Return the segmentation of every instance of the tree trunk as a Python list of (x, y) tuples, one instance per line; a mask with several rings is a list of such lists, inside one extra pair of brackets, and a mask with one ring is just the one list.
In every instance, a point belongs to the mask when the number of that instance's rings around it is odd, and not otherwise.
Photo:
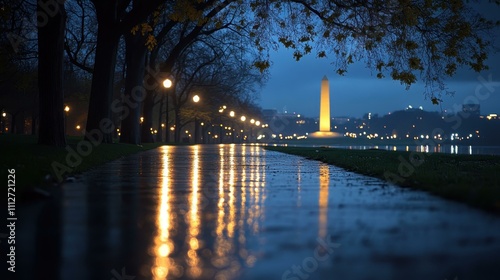
[(181, 128), (180, 117), (180, 111), (177, 107), (175, 108), (174, 109), (175, 126), (174, 135), (174, 142), (176, 143), (180, 143), (180, 132)]
[(34, 101), (34, 105), (32, 109), (32, 120), (31, 133), (32, 135), (36, 135), (38, 131), (38, 123), (37, 125), (38, 119), (38, 114), (37, 109), (38, 109), (37, 105), (39, 101), (38, 98), (38, 93), (36, 93), (35, 96)]
[[(126, 51), (126, 63), (127, 67), (126, 72), (124, 99), (128, 101), (123, 105), (128, 108), (129, 112), (122, 121), (120, 142), (132, 144), (140, 144), (140, 122), (142, 103), (146, 97), (146, 90), (143, 85), (144, 73), (145, 68), (146, 48), (144, 44), (144, 37), (139, 34), (133, 35), (130, 33), (125, 33)], [(150, 129), (152, 125), (142, 124)], [(152, 116), (148, 119), (152, 122)]]
[[(154, 92), (153, 90), (150, 90), (146, 91), (146, 96), (144, 101), (143, 110), (143, 114), (144, 121), (142, 124), (141, 138), (142, 142), (146, 143), (150, 143), (154, 142), (154, 139), (152, 134), (151, 133), (151, 129), (149, 129), (153, 127), (153, 109), (155, 104), (154, 99)], [(160, 133), (160, 137), (161, 139), (161, 135)]]
[[(64, 3), (55, 2), (47, 0), (39, 0), (37, 3), (37, 14), (47, 16), (39, 17), (38, 26), (38, 76), (39, 98), (39, 115), (40, 119), (38, 144), (43, 144), (62, 147), (66, 145), (64, 126), (64, 117), (63, 104), (64, 100), (63, 83), (63, 58), (66, 17)], [(53, 7), (50, 11), (48, 7)]]
[(32, 122), (31, 131), (31, 135), (36, 135), (37, 129), (36, 122), (37, 124), (37, 118), (33, 116), (32, 116), (31, 120)]
[[(163, 132), (164, 128), (160, 125), (164, 122), (163, 117), (162, 111), (163, 111), (165, 95), (162, 95), (160, 99), (160, 103), (158, 117), (158, 124), (157, 128), (159, 137), (158, 141), (161, 142), (163, 142)], [(166, 131), (169, 131), (166, 129), (168, 126), (168, 124), (165, 124), (165, 127)]]
[[(147, 94), (144, 101), (143, 108), (143, 116), (144, 120), (141, 133), (141, 138), (143, 142), (148, 143), (154, 140), (152, 136), (151, 132), (149, 128), (153, 126), (153, 111), (155, 104), (155, 92), (158, 91), (162, 94), (165, 92), (165, 88), (162, 85), (162, 81), (158, 80), (161, 78), (155, 70), (157, 69), (156, 65), (159, 48), (157, 46), (150, 54), (147, 58), (148, 66), (148, 73), (145, 79), (145, 86), (147, 90)], [(163, 105), (163, 98), (160, 98), (160, 107), (158, 128), (159, 136), (159, 142), (162, 138), (161, 117), (161, 113)]]
[(16, 134), (17, 132), (17, 125), (16, 127), (17, 119), (17, 115), (19, 111), (16, 112), (11, 114), (11, 117), (9, 126), (9, 130), (11, 134)]
[[(111, 109), (117, 50), (120, 36), (117, 27), (115, 18), (113, 16), (115, 7), (111, 4), (107, 5), (103, 4), (96, 7), (98, 23), (97, 45), (96, 50), (93, 76), (89, 101), (89, 107), (86, 128), (86, 138), (89, 139), (97, 133), (102, 134), (102, 143), (112, 143), (112, 131), (104, 124), (112, 121), (112, 113)], [(114, 112), (118, 114), (123, 112)]]

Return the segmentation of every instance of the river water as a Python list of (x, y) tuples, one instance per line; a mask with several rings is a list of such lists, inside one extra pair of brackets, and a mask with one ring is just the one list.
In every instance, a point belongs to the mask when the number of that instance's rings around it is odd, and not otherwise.
[(338, 148), (360, 150), (374, 149), (378, 149), (394, 151), (412, 151), (432, 153), (460, 154), (477, 155), (500, 155), (500, 146), (483, 146), (461, 145), (438, 145), (434, 146), (426, 145), (416, 145), (412, 146), (404, 145), (312, 145), (288, 144), (287, 146), (319, 147), (320, 146), (325, 147)]

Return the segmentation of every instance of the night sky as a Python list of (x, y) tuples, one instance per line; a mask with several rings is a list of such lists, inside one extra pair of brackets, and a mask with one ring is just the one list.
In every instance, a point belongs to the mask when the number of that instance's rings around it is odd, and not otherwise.
[[(272, 65), (270, 71), (270, 79), (260, 92), (260, 105), (265, 109), (275, 109), (282, 113), (285, 109), (290, 113), (295, 112), (310, 117), (317, 117), (319, 113), (319, 96), (321, 79), (326, 75), (330, 81), (331, 105), (331, 116), (344, 116), (359, 117), (368, 112), (384, 115), (390, 112), (403, 109), (410, 105), (414, 107), (423, 106), (423, 110), (434, 111), (456, 111), (456, 108), (461, 108), (461, 104), (474, 102), (478, 100), (481, 107), (481, 114), (500, 113), (500, 52), (492, 53), (486, 63), (491, 68), (479, 74), (471, 70), (465, 69), (459, 69), (454, 77), (446, 81), (447, 89), (456, 93), (452, 96), (442, 96), (442, 105), (432, 105), (431, 101), (425, 98), (423, 84), (417, 82), (408, 90), (398, 81), (393, 81), (387, 72), (384, 79), (376, 79), (376, 72), (366, 68), (364, 62), (357, 62), (349, 66), (347, 74), (340, 76), (335, 72), (336, 68), (331, 64), (332, 58), (320, 59), (312, 55), (305, 56), (298, 62), (293, 59), (293, 51), (283, 48), (271, 54)], [(500, 7), (492, 4), (483, 3), (476, 8), (488, 18), (495, 19), (500, 12)], [(500, 50), (500, 29), (494, 33), (498, 35), (494, 45)], [(481, 81), (494, 81), (485, 85)]]

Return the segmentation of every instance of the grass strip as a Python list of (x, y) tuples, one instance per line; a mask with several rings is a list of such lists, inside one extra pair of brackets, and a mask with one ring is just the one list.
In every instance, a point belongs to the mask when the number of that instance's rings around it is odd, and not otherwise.
[[(102, 143), (96, 146), (91, 145), (91, 151), (87, 154), (88, 149), (84, 147), (79, 150), (85, 152), (79, 155), (77, 145), (84, 139), (81, 137), (67, 137), (68, 146), (65, 148), (59, 148), (43, 145), (38, 145), (36, 137), (28, 135), (22, 135), (4, 134), (0, 136), (0, 169), (1, 178), (5, 178), (5, 185), (7, 182), (7, 169), (15, 169), (16, 178), (16, 195), (22, 197), (24, 193), (36, 187), (46, 188), (54, 183), (53, 179), (56, 178), (52, 165), (55, 161), (70, 168), (72, 172), (64, 173), (65, 176), (83, 172), (108, 162), (131, 154), (148, 150), (161, 146), (164, 143), (152, 143), (144, 144), (140, 146), (127, 144), (106, 144)], [(68, 166), (67, 158), (70, 150), (72, 150), (81, 158), (81, 162), (74, 167)], [(50, 175), (51, 180), (47, 180), (47, 175)], [(76, 162), (73, 157), (70, 161)]]
[(484, 155), (456, 155), (436, 153), (428, 153), (376, 150), (352, 150), (333, 148), (299, 147), (283, 147), (267, 146), (266, 149), (300, 156), (338, 166), (353, 172), (383, 179), (401, 186), (422, 190), (444, 198), (462, 202), (475, 207), (500, 214), (500, 156)]

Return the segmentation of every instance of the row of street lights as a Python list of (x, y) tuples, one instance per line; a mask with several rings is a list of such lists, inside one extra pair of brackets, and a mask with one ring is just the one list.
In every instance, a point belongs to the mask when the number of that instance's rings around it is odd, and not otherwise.
[[(168, 129), (169, 121), (169, 89), (173, 87), (173, 82), (171, 78), (166, 78), (163, 82), (163, 86), (166, 90), (166, 119), (165, 123), (166, 131), (166, 142), (169, 142), (170, 140)], [(198, 144), (199, 138), (199, 122), (197, 114), (195, 114), (194, 119), (194, 142)], [(261, 126), (261, 122), (252, 118), (249, 122), (250, 122), (251, 126), (250, 133), (250, 139), (253, 135), (253, 126), (259, 127)], [(232, 143), (236, 139), (234, 139), (236, 132), (235, 124), (233, 119), (233, 128), (231, 133), (232, 137)], [(201, 99), (199, 95), (194, 95), (192, 100), (195, 104), (199, 103)], [(240, 118), (241, 122), (243, 122), (243, 128), (242, 133), (244, 130), (247, 117), (243, 115)], [(219, 113), (223, 113), (227, 108), (226, 104), (219, 108)], [(231, 110), (228, 115), (232, 118), (236, 117), (235, 111)], [(221, 144), (223, 139), (222, 127), (222, 123), (219, 125), (221, 126), (220, 137), (219, 136)]]
[[(259, 127), (261, 126), (261, 122), (252, 118), (249, 122), (250, 122), (251, 126), (250, 127), (250, 138), (252, 138), (253, 134), (253, 126)], [(243, 133), (245, 129), (245, 123), (247, 119), (248, 118), (244, 115), (240, 116), (240, 120), (243, 124), (243, 128), (240, 133)], [(233, 127), (231, 132), (232, 140), (233, 144), (235, 141), (235, 136), (236, 132), (235, 123), (233, 120)], [(236, 112), (232, 110), (228, 113), (231, 118), (235, 118), (236, 116)], [(227, 106), (223, 105), (223, 106), (219, 108), (219, 113), (223, 113), (227, 108)], [(220, 124), (221, 128), (220, 134), (220, 141), (222, 144), (222, 139), (223, 135), (222, 130), (222, 124)], [(245, 140), (245, 136), (243, 136), (241, 140)]]

